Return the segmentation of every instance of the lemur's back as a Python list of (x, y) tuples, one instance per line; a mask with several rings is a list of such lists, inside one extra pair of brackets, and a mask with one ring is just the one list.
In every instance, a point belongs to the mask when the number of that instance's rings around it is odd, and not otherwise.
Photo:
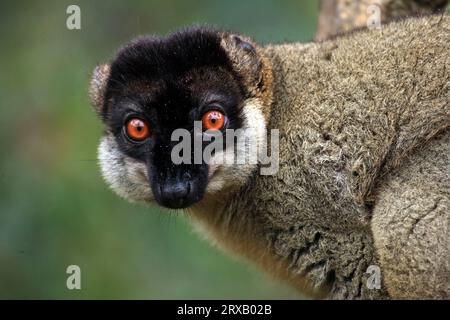
[(298, 141), (286, 141), (286, 148), (302, 148), (298, 155), (305, 166), (321, 180), (331, 202), (347, 199), (362, 205), (372, 201), (371, 190), (382, 175), (394, 168), (413, 150), (450, 125), (450, 15), (429, 17), (418, 20), (407, 20), (385, 26), (380, 30), (367, 31), (323, 43), (303, 46), (299, 44), (270, 47), (266, 50), (274, 64), (275, 94), (272, 121), (272, 127), (281, 129), (295, 126), (299, 129), (286, 134), (285, 139), (297, 137)]

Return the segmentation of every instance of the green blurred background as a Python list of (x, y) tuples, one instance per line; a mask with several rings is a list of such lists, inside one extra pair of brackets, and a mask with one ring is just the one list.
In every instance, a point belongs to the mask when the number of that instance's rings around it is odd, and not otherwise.
[[(258, 1), (218, 1), (149, 0), (145, 1), (0, 1), (0, 269), (0, 298), (134, 298), (143, 299), (166, 298), (300, 298), (294, 291), (267, 277), (253, 266), (231, 259), (212, 247), (193, 232), (185, 218), (171, 215), (159, 209), (130, 204), (113, 194), (101, 179), (96, 160), (96, 148), (102, 129), (88, 103), (87, 86), (90, 72), (96, 64), (110, 59), (118, 47), (137, 35), (149, 33), (163, 34), (194, 23), (210, 23), (251, 36), (260, 43), (311, 40), (314, 34), (317, 17), (317, 1), (284, 0)], [(82, 272), (82, 290), (69, 291), (66, 287), (66, 267), (72, 264), (80, 265)], [(81, 7), (81, 30), (67, 30), (66, 25), (66, 7), (75, 3)]]

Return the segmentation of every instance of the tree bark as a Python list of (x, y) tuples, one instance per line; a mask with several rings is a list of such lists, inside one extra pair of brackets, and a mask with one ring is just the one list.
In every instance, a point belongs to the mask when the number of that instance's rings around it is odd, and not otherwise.
[(398, 18), (413, 15), (419, 15), (428, 14), (444, 10), (448, 3), (448, 0), (320, 0), (320, 9), (317, 33), (316, 34), (316, 40), (321, 41), (358, 28), (369, 27), (377, 27), (382, 24)]

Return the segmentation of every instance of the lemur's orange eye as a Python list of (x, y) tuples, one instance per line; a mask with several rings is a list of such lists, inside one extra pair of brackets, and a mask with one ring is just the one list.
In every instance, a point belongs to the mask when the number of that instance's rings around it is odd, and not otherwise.
[(225, 116), (222, 112), (215, 110), (214, 110), (206, 112), (203, 116), (202, 119), (203, 130), (220, 130), (223, 128), (225, 121)]
[(150, 131), (148, 125), (143, 120), (136, 118), (131, 118), (126, 124), (126, 132), (129, 138), (136, 141), (142, 141), (149, 137), (150, 133)]

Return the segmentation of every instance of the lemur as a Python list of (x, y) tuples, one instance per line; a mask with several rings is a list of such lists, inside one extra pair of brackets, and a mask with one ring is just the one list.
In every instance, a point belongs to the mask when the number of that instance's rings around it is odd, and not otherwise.
[[(183, 210), (200, 230), (223, 249), (253, 261), (270, 273), (286, 280), (300, 291), (318, 298), (343, 299), (428, 298), (450, 298), (450, 93), (449, 88), (450, 14), (435, 16), (409, 19), (389, 24), (378, 30), (363, 30), (318, 43), (294, 43), (260, 46), (247, 37), (207, 27), (195, 27), (182, 30), (165, 37), (141, 37), (121, 48), (111, 63), (98, 66), (93, 73), (90, 88), (91, 102), (106, 128), (97, 152), (103, 177), (115, 192), (129, 200)], [(173, 131), (182, 127), (192, 133), (194, 121), (201, 121), (203, 128), (227, 134), (227, 129), (254, 129), (253, 142), (259, 147), (268, 142), (268, 131), (279, 129), (279, 169), (274, 175), (260, 175), (261, 164), (174, 164), (170, 155), (175, 143), (171, 138)], [(369, 268), (375, 266), (381, 270), (381, 287), (368, 287)], [(235, 153), (234, 149), (225, 149), (223, 153)]]

